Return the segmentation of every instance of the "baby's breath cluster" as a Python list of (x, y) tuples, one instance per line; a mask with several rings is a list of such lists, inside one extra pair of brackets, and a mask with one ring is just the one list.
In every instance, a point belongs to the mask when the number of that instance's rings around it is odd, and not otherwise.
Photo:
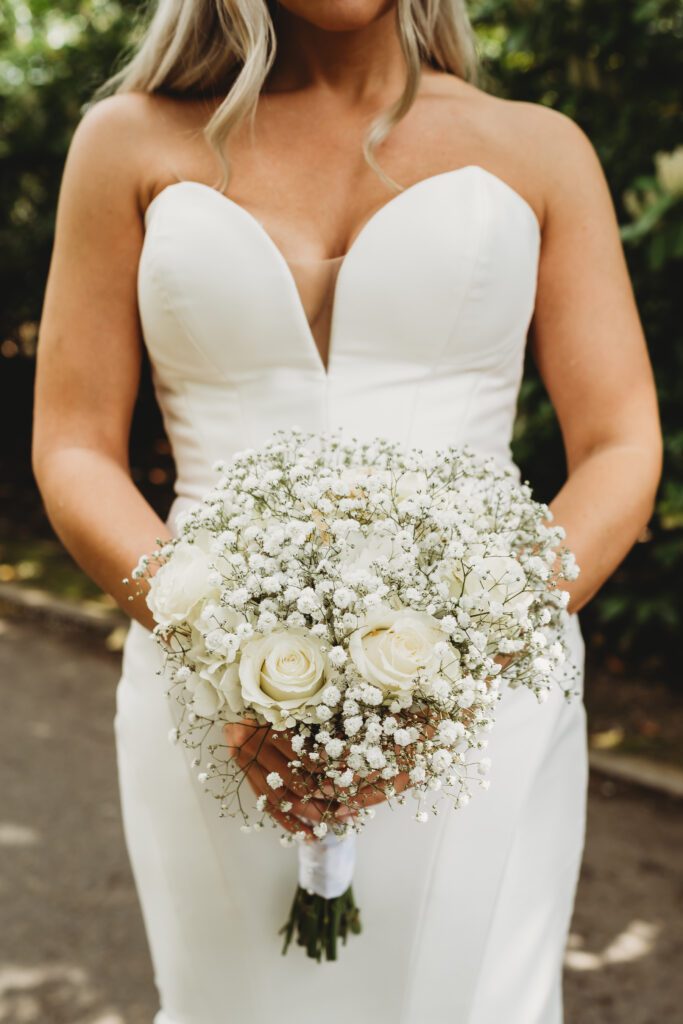
[[(285, 734), (295, 755), (288, 766), (314, 793), (324, 784), (333, 805), (352, 802), (362, 787), (380, 787), (390, 803), (415, 797), (415, 819), (425, 822), (443, 797), (462, 807), (488, 770), (485, 748), (504, 680), (509, 686), (526, 686), (544, 700), (566, 653), (559, 622), (568, 594), (557, 585), (579, 572), (547, 507), (534, 501), (529, 488), (493, 460), (454, 446), (426, 454), (379, 437), (370, 443), (343, 437), (341, 432), (309, 433), (296, 428), (276, 432), (260, 449), (244, 449), (216, 468), (219, 480), (202, 502), (178, 519), (176, 538), (140, 562), (132, 576), (149, 578), (148, 599), (180, 712), (171, 738), (194, 748), (200, 781), (219, 799), (222, 813), (243, 814), (245, 830), (254, 827), (239, 797), (245, 771), (220, 743), (206, 741), (216, 723), (245, 723)], [(332, 816), (316, 826), (316, 835), (361, 828), (369, 809), (344, 826)], [(284, 782), (275, 771), (266, 780), (274, 795)], [(268, 800), (257, 802), (261, 827)]]

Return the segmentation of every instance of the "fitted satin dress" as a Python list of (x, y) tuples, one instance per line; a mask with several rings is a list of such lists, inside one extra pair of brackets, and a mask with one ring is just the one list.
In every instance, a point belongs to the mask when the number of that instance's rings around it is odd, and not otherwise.
[[(296, 881), (296, 850), (279, 845), (279, 828), (245, 836), (236, 819), (218, 817), (216, 802), (202, 790), (186, 750), (167, 741), (173, 720), (158, 650), (148, 631), (134, 621), (126, 638), (115, 722), (120, 789), (126, 840), (142, 908), (160, 1000), (159, 1024), (561, 1024), (561, 967), (583, 846), (587, 763), (583, 699), (565, 702), (560, 683), (542, 706), (526, 689), (504, 689), (487, 753), (492, 759), (490, 790), (475, 792), (469, 805), (419, 825), (409, 802), (395, 810), (383, 804), (359, 838), (354, 890), (362, 911), (364, 933), (350, 937), (337, 962), (317, 964), (295, 946), (283, 957), (278, 929), (287, 917)], [(527, 336), (535, 302), (541, 233), (535, 213), (526, 200), (500, 177), (475, 164), (425, 178), (388, 201), (364, 224), (346, 255), (315, 272), (286, 258), (257, 218), (225, 195), (199, 182), (180, 181), (166, 187), (148, 206), (138, 274), (139, 313), (156, 389), (177, 466), (177, 496), (167, 521), (202, 497), (214, 482), (213, 462), (295, 424), (309, 431), (341, 427), (357, 438), (382, 435), (425, 450), (462, 442), (511, 465), (510, 443)], [(573, 683), (581, 691), (583, 643), (576, 616), (564, 614)], [(330, 339), (327, 366), (318, 345), (322, 331)]]

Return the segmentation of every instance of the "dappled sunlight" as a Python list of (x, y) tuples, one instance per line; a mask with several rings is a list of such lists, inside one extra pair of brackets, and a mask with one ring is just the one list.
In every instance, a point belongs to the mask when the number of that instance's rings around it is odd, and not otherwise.
[(10, 822), (0, 822), (0, 847), (20, 847), (33, 846), (42, 841), (40, 835), (36, 829), (26, 826)]
[(48, 739), (53, 736), (54, 730), (50, 722), (40, 721), (29, 721), (27, 724), (27, 731), (30, 736), (37, 739)]
[(69, 1005), (70, 1011), (70, 1024), (125, 1024), (125, 1019), (120, 1013), (110, 1008), (96, 1007), (100, 1000), (89, 980), (87, 973), (82, 968), (67, 964), (53, 964), (41, 966), (6, 965), (0, 965), (0, 1024), (13, 1024), (20, 1021), (24, 1024), (45, 1024), (46, 1019), (52, 1019), (52, 1009)]
[(105, 645), (106, 649), (114, 653), (122, 651), (123, 649), (124, 642), (128, 633), (128, 624), (114, 628), (107, 636), (105, 640)]
[(653, 952), (661, 929), (661, 925), (637, 919), (635, 919), (600, 952), (593, 952), (583, 949), (584, 940), (582, 936), (575, 934), (570, 935), (565, 956), (565, 966), (571, 971), (596, 971), (611, 965), (627, 963), (639, 960)]

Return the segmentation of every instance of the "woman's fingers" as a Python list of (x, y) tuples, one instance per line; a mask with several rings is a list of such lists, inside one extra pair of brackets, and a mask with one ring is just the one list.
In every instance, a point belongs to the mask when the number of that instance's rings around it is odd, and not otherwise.
[(289, 760), (296, 760), (299, 756), (294, 750), (291, 744), (291, 739), (293, 735), (292, 730), (276, 730), (272, 729), (268, 739), (270, 743), (287, 756)]
[(288, 761), (299, 759), (286, 741), (281, 747), (278, 741), (272, 741), (273, 731), (269, 726), (245, 726), (241, 724), (226, 724), (224, 731), (228, 746), (228, 752), (243, 768), (250, 760), (256, 760), (270, 771), (278, 773), (288, 788), (300, 798), (313, 793), (315, 787), (314, 780), (303, 778), (300, 773), (289, 767)]
[(253, 763), (245, 772), (250, 786), (257, 796), (265, 795), (268, 805), (268, 814), (290, 833), (295, 834), (303, 831), (308, 838), (315, 839), (312, 826), (294, 815), (294, 805), (291, 811), (285, 812), (280, 809), (279, 802), (284, 798), (275, 794), (267, 785), (262, 778), (257, 765)]
[(245, 747), (252, 742), (256, 742), (259, 735), (264, 732), (265, 727), (257, 724), (244, 721), (237, 723), (226, 723), (223, 727), (223, 732), (226, 739), (229, 756), (234, 757)]
[[(301, 798), (311, 791), (311, 787), (292, 774), (283, 755), (277, 750), (266, 743), (255, 745), (250, 741), (240, 746), (234, 758), (245, 772), (250, 772), (252, 781), (256, 770), (260, 781), (261, 791), (265, 793), (269, 800), (277, 806), (284, 801), (292, 804), (291, 813), (305, 816), (317, 822), (322, 820), (326, 809), (325, 804), (313, 799), (305, 800)], [(267, 777), (272, 773), (277, 773), (284, 783), (275, 789), (268, 784)]]
[[(323, 796), (336, 798), (339, 794), (340, 790), (334, 786), (334, 782), (328, 779), (321, 782), (314, 794), (317, 798)], [(352, 784), (357, 787), (371, 784), (381, 777), (381, 771), (374, 770), (364, 777), (354, 773)]]
[[(322, 751), (322, 763), (311, 763), (310, 775), (306, 779), (289, 767), (288, 761), (300, 760), (307, 767), (302, 756), (292, 750), (289, 730), (275, 731), (271, 727), (248, 722), (226, 724), (224, 728), (229, 753), (247, 774), (252, 786), (259, 795), (265, 794), (269, 805), (269, 813), (281, 823), (287, 820), (290, 824), (289, 831), (296, 831), (298, 827), (313, 836), (312, 829), (298, 819), (305, 817), (316, 823), (333, 815), (338, 819), (351, 818), (359, 809), (386, 802), (387, 796), (380, 772), (375, 770), (364, 776), (354, 775), (353, 784), (358, 787), (356, 793), (347, 797), (341, 802), (333, 780), (315, 777), (316, 773), (320, 774), (329, 761)], [(401, 773), (392, 780), (395, 791), (400, 792), (411, 784), (407, 773)], [(284, 784), (275, 790), (265, 781), (270, 773), (278, 773)], [(283, 801), (292, 805), (289, 812), (281, 812), (280, 805)], [(302, 799), (310, 793), (309, 800)]]
[(312, 760), (307, 752), (303, 751), (300, 753), (295, 752), (292, 746), (291, 741), (293, 734), (291, 730), (272, 730), (268, 738), (268, 742), (281, 752), (289, 760), (300, 760), (305, 768), (312, 774), (321, 772), (323, 769), (323, 762), (327, 759), (323, 749), (320, 752), (320, 760)]
[[(292, 799), (302, 798), (309, 794), (313, 796), (314, 785), (311, 784), (311, 780), (304, 777), (289, 766), (287, 756), (276, 747), (268, 742), (264, 743), (254, 750), (250, 745), (246, 750), (246, 756), (256, 760), (266, 773), (275, 772), (280, 775), (286, 788), (291, 791)], [(311, 815), (318, 820), (319, 814)], [(310, 806), (313, 801), (305, 805)]]
[[(355, 795), (350, 797), (339, 811), (335, 813), (337, 818), (345, 816), (342, 812), (352, 812), (367, 807), (386, 802), (387, 794), (385, 790), (386, 782), (382, 782), (378, 785), (372, 783), (361, 787)], [(411, 785), (408, 773), (399, 773), (391, 782), (396, 793), (400, 793)]]
[(280, 756), (280, 763), (284, 764), (288, 761), (301, 760), (300, 756), (294, 752), (288, 739), (283, 733), (269, 726), (261, 725), (246, 725), (242, 723), (224, 725), (224, 730), (230, 755), (235, 756), (239, 753), (246, 754), (257, 757), (260, 761), (271, 751), (276, 751)]

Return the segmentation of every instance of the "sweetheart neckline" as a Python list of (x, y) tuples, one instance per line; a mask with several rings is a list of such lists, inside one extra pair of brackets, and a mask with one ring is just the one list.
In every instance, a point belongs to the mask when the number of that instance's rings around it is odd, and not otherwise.
[[(438, 179), (468, 171), (475, 170), (488, 176), (496, 181), (512, 194), (528, 211), (539, 233), (543, 233), (539, 217), (531, 203), (516, 189), (503, 178), (479, 164), (471, 163), (426, 176), (409, 185), (376, 208), (363, 223), (351, 240), (345, 253), (336, 256), (303, 262), (331, 262), (345, 259), (349, 254), (361, 235), (376, 216), (403, 196)], [(183, 179), (166, 185), (155, 194), (147, 205), (143, 213), (143, 220), (146, 227), (149, 213), (165, 193), (178, 187), (190, 185), (214, 193), (230, 205), (242, 211), (256, 223), (268, 234), (276, 248), (280, 250), (286, 262), (302, 262), (288, 259), (274, 241), (260, 219), (245, 206), (226, 194), (204, 182), (191, 179)]]
[(467, 164), (462, 166), (427, 176), (411, 184), (379, 206), (359, 228), (343, 255), (310, 262), (340, 262), (332, 295), (332, 309), (327, 348), (327, 362), (323, 361), (323, 356), (313, 334), (289, 261), (260, 220), (247, 208), (214, 187), (192, 179), (185, 179), (165, 185), (149, 202), (143, 214), (146, 236), (150, 212), (165, 194), (184, 186), (193, 186), (203, 192), (213, 193), (230, 208), (234, 209), (259, 231), (266, 245), (283, 269), (293, 301), (293, 306), (318, 368), (326, 382), (330, 380), (337, 305), (337, 294), (347, 266), (368, 232), (402, 200), (432, 183), (450, 177), (455, 177), (467, 171), (476, 171), (483, 174), (503, 187), (529, 214), (539, 242), (542, 235), (542, 227), (537, 214), (529, 201), (503, 178), (479, 164)]

